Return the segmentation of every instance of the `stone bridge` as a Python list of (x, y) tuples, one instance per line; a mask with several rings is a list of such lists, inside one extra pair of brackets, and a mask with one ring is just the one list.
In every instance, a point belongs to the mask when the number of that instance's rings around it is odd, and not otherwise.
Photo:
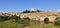
[(46, 18), (50, 21), (48, 22), (54, 22), (57, 17), (55, 16), (47, 16), (49, 17), (40, 17), (40, 21), (42, 21), (46, 20)]
[(22, 18), (28, 17), (33, 20), (37, 20), (42, 21), (46, 20), (46, 17), (49, 21), (50, 22), (54, 22), (57, 17), (60, 17), (58, 16), (51, 15), (49, 14), (50, 15), (38, 13), (21, 13), (19, 16)]

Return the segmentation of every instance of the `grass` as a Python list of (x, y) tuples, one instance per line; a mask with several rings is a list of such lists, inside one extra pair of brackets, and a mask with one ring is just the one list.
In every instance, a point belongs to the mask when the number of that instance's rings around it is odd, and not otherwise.
[(13, 18), (13, 20), (11, 19), (3, 22), (0, 22), (0, 28), (60, 28), (60, 26), (54, 26), (54, 24), (49, 23), (51, 24), (31, 24), (27, 26), (23, 27), (24, 26), (20, 27), (20, 23), (19, 25)]
[(27, 28), (60, 28), (60, 26), (54, 26), (54, 24), (50, 24), (52, 23), (48, 24), (35, 24), (28, 26), (24, 27)]
[(5, 22), (0, 22), (0, 28), (18, 28), (18, 25), (13, 18), (13, 20), (9, 19), (11, 20), (3, 21)]

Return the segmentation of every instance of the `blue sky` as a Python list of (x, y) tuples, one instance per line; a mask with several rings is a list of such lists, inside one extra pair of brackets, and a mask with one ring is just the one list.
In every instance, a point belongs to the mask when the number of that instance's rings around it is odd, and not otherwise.
[(19, 12), (23, 11), (27, 9), (29, 10), (33, 7), (36, 9), (34, 10), (40, 9), (38, 10), (47, 11), (45, 10), (54, 11), (60, 11), (60, 0), (0, 0), (0, 12)]

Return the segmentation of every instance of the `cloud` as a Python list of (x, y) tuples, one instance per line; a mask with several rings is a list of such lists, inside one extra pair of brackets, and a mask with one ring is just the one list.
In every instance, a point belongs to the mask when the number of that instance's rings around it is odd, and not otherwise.
[(44, 11), (50, 12), (54, 11), (52, 10), (48, 9), (50, 10), (46, 10)]
[(60, 12), (60, 9), (55, 10), (57, 9), (48, 9), (44, 11), (49, 12)]
[(55, 12), (60, 12), (60, 9), (59, 9)]

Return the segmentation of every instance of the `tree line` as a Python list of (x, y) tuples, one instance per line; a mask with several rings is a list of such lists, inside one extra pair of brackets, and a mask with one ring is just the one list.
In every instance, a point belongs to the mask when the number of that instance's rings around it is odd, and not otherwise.
[(21, 13), (31, 13), (38, 12), (42, 12), (40, 10), (32, 11), (26, 10)]

